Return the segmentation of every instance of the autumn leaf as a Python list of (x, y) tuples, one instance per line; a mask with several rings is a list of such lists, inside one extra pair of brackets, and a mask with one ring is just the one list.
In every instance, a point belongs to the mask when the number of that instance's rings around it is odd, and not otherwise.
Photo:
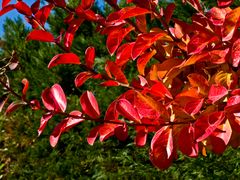
[(116, 108), (119, 113), (126, 118), (137, 123), (141, 123), (141, 121), (138, 113), (134, 107), (132, 105), (127, 99), (119, 99), (117, 102)]
[(41, 96), (44, 106), (50, 111), (59, 111), (64, 112), (66, 110), (67, 104), (67, 100), (65, 94), (63, 90), (59, 84), (54, 84), (51, 88), (47, 88), (43, 91)]
[(153, 164), (157, 167), (161, 169), (167, 169), (172, 163), (174, 156), (173, 138), (172, 133), (172, 129), (168, 127), (162, 127), (161, 129), (157, 131), (152, 139), (151, 143), (150, 154), (150, 159)]
[(228, 94), (228, 91), (224, 86), (220, 85), (212, 85), (209, 91), (208, 98), (211, 102), (213, 104), (217, 101), (222, 98)]
[(100, 113), (97, 101), (92, 92), (88, 91), (87, 91), (83, 93), (80, 98), (80, 102), (82, 109), (83, 113), (87, 114), (89, 116), (94, 119), (98, 119), (100, 117)]
[(32, 40), (40, 41), (45, 42), (54, 42), (54, 36), (50, 33), (46, 31), (42, 30), (38, 30), (34, 29), (36, 30), (31, 31), (28, 35), (26, 39), (27, 41)]
[(49, 69), (56, 66), (60, 64), (80, 64), (80, 60), (78, 56), (76, 54), (72, 53), (65, 53), (63, 54), (59, 54), (53, 57), (49, 63), (48, 66)]

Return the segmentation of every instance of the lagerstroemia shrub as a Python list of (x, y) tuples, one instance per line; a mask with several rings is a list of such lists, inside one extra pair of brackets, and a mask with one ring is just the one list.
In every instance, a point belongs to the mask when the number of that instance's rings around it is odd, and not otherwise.
[[(199, 0), (183, 0), (183, 4), (189, 4), (195, 11), (190, 24), (172, 17), (176, 5), (172, 2), (165, 8), (159, 6), (157, 0), (126, 0), (127, 7), (119, 7), (117, 0), (105, 0), (114, 10), (105, 18), (91, 10), (95, 0), (83, 0), (76, 8), (70, 8), (64, 0), (47, 0), (44, 6), (40, 7), (40, 0), (36, 0), (30, 7), (23, 1), (18, 1), (12, 5), (9, 0), (3, 0), (0, 16), (14, 9), (24, 16), (33, 29), (25, 39), (46, 42), (54, 44), (62, 49), (62, 54), (56, 54), (48, 63), (49, 69), (66, 64), (74, 64), (82, 67), (83, 71), (78, 74), (75, 79), (75, 86), (79, 88), (90, 78), (102, 80), (101, 86), (123, 86), (126, 90), (108, 106), (105, 115), (101, 115), (97, 100), (92, 92), (87, 91), (82, 94), (79, 101), (81, 108), (77, 107), (70, 112), (66, 112), (67, 99), (63, 89), (58, 83), (42, 91), (41, 97), (42, 103), (35, 99), (26, 99), (29, 83), (27, 79), (23, 79), (24, 88), (21, 95), (11, 89), (5, 75), (2, 73), (0, 82), (8, 93), (1, 97), (1, 110), (11, 94), (17, 97), (18, 101), (10, 102), (4, 113), (9, 114), (22, 106), (28, 106), (35, 110), (39, 110), (43, 112), (37, 134), (41, 135), (47, 125), (48, 121), (56, 115), (62, 115), (63, 120), (55, 126), (50, 137), (50, 143), (52, 147), (56, 146), (62, 133), (87, 120), (96, 122), (97, 126), (90, 130), (87, 141), (92, 146), (98, 137), (102, 141), (114, 136), (121, 141), (125, 141), (128, 137), (128, 127), (133, 126), (136, 132), (135, 144), (140, 147), (145, 145), (149, 134), (154, 134), (152, 139), (149, 153), (151, 162), (160, 169), (165, 169), (169, 167), (179, 151), (190, 157), (197, 157), (201, 152), (204, 156), (208, 150), (218, 154), (222, 154), (228, 145), (237, 148), (240, 144), (240, 92), (238, 75), (240, 75), (239, 65), (240, 61), (240, 7), (233, 9), (229, 7), (235, 0), (217, 0), (217, 6), (207, 10)], [(107, 37), (106, 46), (110, 55), (114, 57), (114, 61), (106, 60), (104, 73), (97, 72), (94, 67), (95, 53), (95, 48), (90, 46), (85, 50), (85, 60), (80, 60), (79, 56), (71, 51), (71, 46), (76, 32), (84, 21), (91, 21), (97, 25), (96, 33)], [(50, 14), (54, 8), (62, 8), (68, 15), (62, 18), (67, 27), (59, 36), (55, 36), (45, 28), (45, 24)], [(134, 79), (128, 79), (124, 72), (130, 61), (135, 62), (135, 68), (138, 74)], [(15, 68), (17, 61), (14, 53), (7, 65), (11, 70)]]

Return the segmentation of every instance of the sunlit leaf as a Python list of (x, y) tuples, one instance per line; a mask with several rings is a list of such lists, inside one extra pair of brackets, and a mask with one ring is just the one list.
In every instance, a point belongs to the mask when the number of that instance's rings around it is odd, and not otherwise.
[(157, 167), (161, 169), (165, 169), (169, 167), (171, 164), (173, 160), (174, 156), (174, 151), (173, 142), (172, 129), (168, 127), (162, 127), (161, 129), (157, 131), (152, 139), (151, 144), (150, 155), (150, 159), (153, 164)]
[(65, 112), (67, 104), (67, 100), (65, 94), (63, 90), (59, 84), (55, 84), (50, 88), (46, 88), (42, 93), (41, 97), (44, 105), (48, 110), (53, 111), (51, 110)]
[(225, 117), (224, 112), (220, 111), (221, 112), (214, 112), (208, 115), (204, 115), (197, 119), (197, 120), (193, 125), (193, 126), (195, 129), (195, 139), (198, 143), (199, 142), (205, 139), (210, 136), (213, 132), (223, 121)]
[(87, 48), (85, 52), (85, 62), (87, 67), (89, 68), (93, 68), (95, 57), (95, 48), (91, 46)]
[(48, 66), (49, 69), (56, 66), (60, 64), (80, 64), (80, 60), (78, 56), (76, 54), (72, 53), (65, 53), (63, 54), (59, 54), (53, 57), (49, 63)]
[(31, 8), (25, 3), (21, 1), (18, 1), (15, 5), (15, 7), (19, 13), (23, 14), (27, 16), (31, 16), (32, 14)]
[(136, 110), (128, 100), (124, 99), (119, 99), (117, 102), (116, 108), (119, 113), (126, 118), (137, 123), (141, 123), (141, 122), (138, 112)]
[(228, 94), (228, 91), (224, 86), (220, 85), (212, 85), (209, 91), (208, 98), (211, 102), (211, 103), (215, 104), (214, 103)]
[(240, 13), (240, 7), (238, 7), (234, 9), (228, 13), (227, 14), (223, 25), (222, 34), (222, 39), (223, 41), (227, 41), (231, 40), (235, 31), (236, 31), (237, 23), (239, 21)]
[[(231, 54), (232, 58), (232, 63), (234, 67), (238, 67), (240, 62), (240, 38), (234, 42), (232, 48)], [(240, 14), (240, 11), (239, 12)]]
[(198, 155), (199, 147), (198, 149), (198, 144), (199, 143), (195, 142), (195, 138), (194, 136), (195, 130), (192, 125), (188, 125), (190, 126), (185, 126), (180, 132), (178, 139), (178, 143), (180, 151), (184, 154), (190, 157), (197, 157)]
[(91, 117), (91, 118), (96, 119), (100, 117), (100, 113), (97, 101), (92, 92), (88, 91), (87, 91), (83, 93), (80, 98), (80, 102), (83, 112), (84, 113)]
[(27, 41), (32, 40), (40, 41), (45, 42), (54, 42), (54, 36), (50, 33), (46, 31), (42, 30), (38, 30), (34, 29), (36, 30), (31, 31), (28, 35), (26, 39)]
[(90, 72), (86, 71), (84, 72), (82, 72), (77, 75), (74, 81), (76, 87), (80, 87), (81, 86), (89, 79), (94, 75)]

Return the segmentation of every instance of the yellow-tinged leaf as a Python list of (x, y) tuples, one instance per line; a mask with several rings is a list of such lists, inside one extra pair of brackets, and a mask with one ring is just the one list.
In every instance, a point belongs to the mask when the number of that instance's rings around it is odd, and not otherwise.
[(218, 72), (213, 76), (211, 81), (215, 82), (215, 84), (220, 84), (224, 86), (228, 86), (229, 87), (231, 85), (232, 81), (232, 73), (228, 73), (223, 71), (219, 71), (221, 72)]
[(158, 74), (157, 70), (157, 66), (155, 64), (151, 66), (151, 69), (149, 73), (149, 79), (153, 81), (158, 80), (158, 76), (157, 72)]
[(223, 41), (227, 41), (231, 40), (236, 29), (238, 21), (239, 21), (240, 15), (240, 7), (238, 7), (234, 9), (227, 14), (223, 25), (222, 36)]
[(199, 62), (206, 61), (209, 55), (208, 53), (204, 53), (200, 54), (197, 54), (193, 55), (183, 63), (184, 64), (180, 67), (183, 68), (184, 68), (184, 67), (192, 65), (196, 63), (197, 62)]
[(172, 59), (168, 59), (164, 61), (164, 62), (160, 64), (156, 64), (157, 68), (157, 73), (159, 78), (163, 79), (166, 74), (174, 68), (182, 63), (182, 60), (174, 58), (170, 58)]

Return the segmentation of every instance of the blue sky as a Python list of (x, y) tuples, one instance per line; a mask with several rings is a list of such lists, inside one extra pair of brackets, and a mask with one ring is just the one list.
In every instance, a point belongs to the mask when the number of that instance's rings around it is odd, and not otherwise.
[[(9, 12), (8, 13), (3, 15), (3, 16), (0, 17), (0, 38), (3, 34), (3, 25), (6, 18), (10, 18), (13, 19), (17, 17), (18, 16), (22, 17), (23, 19), (24, 17), (24, 16), (19, 14), (16, 10), (13, 10)], [(29, 5), (30, 5), (34, 2), (36, 1), (34, 0), (25, 0), (24, 2), (28, 4)], [(12, 0), (11, 3), (16, 3), (16, 0)], [(2, 4), (2, 0), (0, 0), (0, 4)]]
[[(1, 38), (4, 32), (3, 31), (3, 25), (6, 18), (10, 18), (13, 19), (17, 17), (18, 16), (22, 17), (23, 19), (24, 17), (24, 16), (19, 14), (16, 10), (13, 10), (9, 12), (0, 17), (0, 36)], [(35, 0), (22, 0), (30, 6), (34, 1), (35, 3)], [(104, 0), (97, 0), (97, 2), (100, 6), (103, 5)], [(16, 3), (16, 0), (12, 0), (11, 3)], [(0, 7), (1, 9), (2, 0), (0, 0)]]

